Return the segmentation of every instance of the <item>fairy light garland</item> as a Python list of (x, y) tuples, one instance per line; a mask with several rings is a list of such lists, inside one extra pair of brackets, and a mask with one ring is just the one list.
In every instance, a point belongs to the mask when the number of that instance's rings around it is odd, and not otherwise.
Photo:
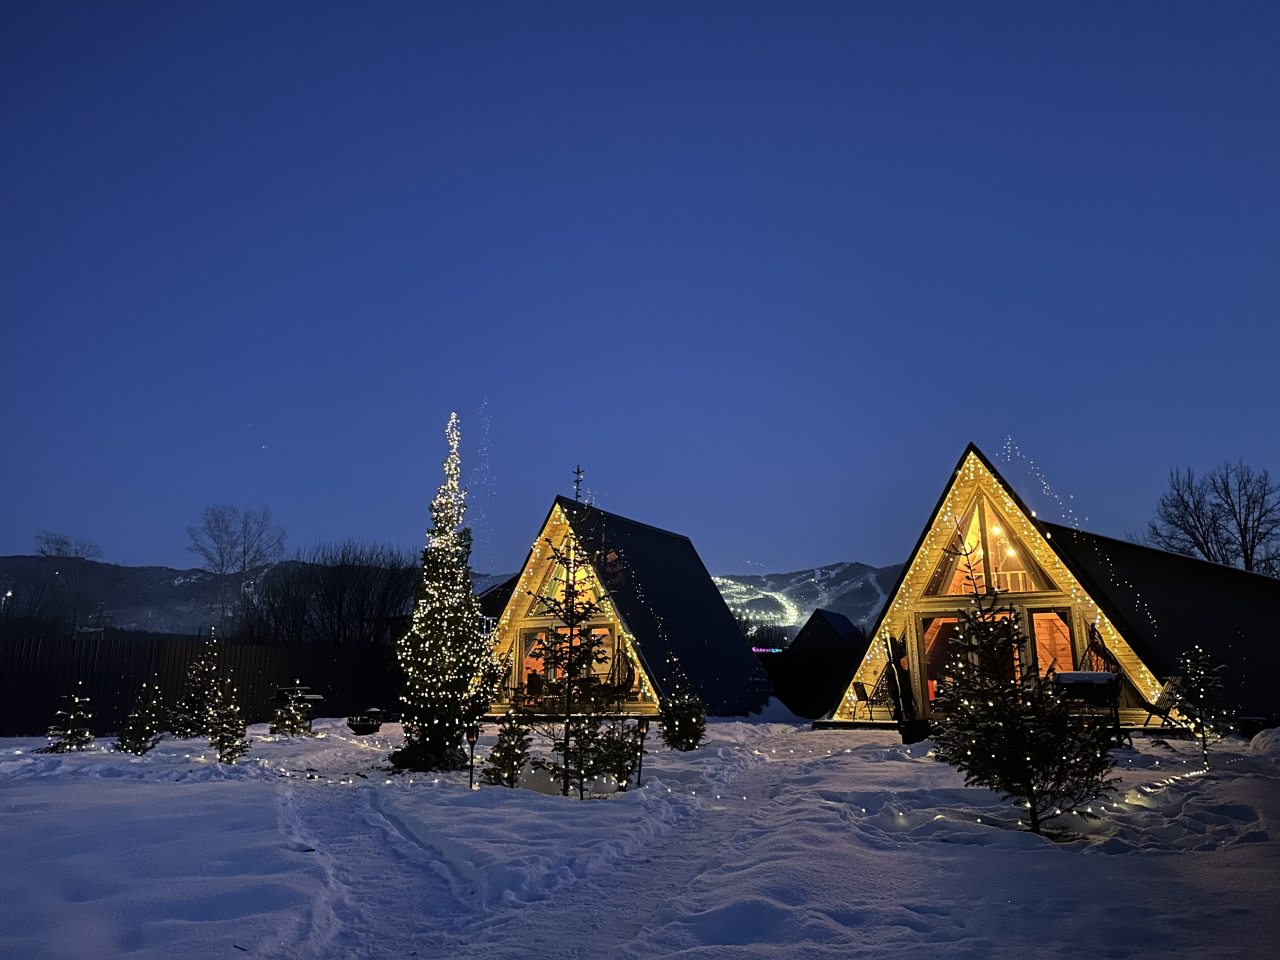
[[(940, 507), (896, 591), (881, 617), (877, 641), (872, 643), (852, 679), (870, 691), (878, 682), (888, 662), (885, 641), (904, 634), (914, 605), (926, 587), (970, 504), (985, 492), (1035, 561), (1054, 581), (1073, 609), (1080, 609), (1088, 622), (1095, 626), (1141, 694), (1151, 703), (1159, 696), (1162, 685), (1146, 667), (1097, 604), (1078, 583), (1050, 544), (1051, 532), (1039, 530), (1033, 522), (1035, 511), (1027, 518), (1002, 482), (984, 465), (977, 454), (971, 451), (959, 466)], [(858, 716), (860, 702), (851, 682), (832, 718), (839, 720), (870, 719), (870, 715)]]

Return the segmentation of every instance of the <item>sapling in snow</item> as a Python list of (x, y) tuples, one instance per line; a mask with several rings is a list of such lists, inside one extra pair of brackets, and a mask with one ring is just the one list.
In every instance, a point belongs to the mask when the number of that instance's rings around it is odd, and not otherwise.
[(35, 752), (48, 753), (64, 753), (82, 751), (93, 747), (95, 739), (89, 724), (93, 716), (89, 711), (90, 698), (78, 692), (83, 688), (83, 681), (78, 681), (76, 692), (63, 697), (64, 705), (56, 714), (55, 720), (48, 730), (49, 744)]
[(165, 724), (165, 713), (160, 692), (156, 686), (143, 681), (134, 706), (120, 730), (115, 745), (116, 750), (141, 756), (149, 752), (159, 743)]

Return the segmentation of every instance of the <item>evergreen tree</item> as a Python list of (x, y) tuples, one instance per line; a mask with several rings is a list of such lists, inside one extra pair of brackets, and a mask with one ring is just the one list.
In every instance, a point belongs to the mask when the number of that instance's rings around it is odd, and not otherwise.
[(681, 751), (691, 751), (697, 749), (705, 736), (706, 720), (706, 706), (700, 697), (681, 685), (673, 694), (661, 700), (659, 715), (661, 738), (668, 748)]
[(292, 737), (301, 737), (310, 735), (310, 708), (306, 701), (293, 693), (289, 693), (284, 702), (276, 708), (269, 729), (269, 733)]
[(528, 762), (529, 749), (532, 741), (529, 724), (520, 714), (511, 711), (506, 714), (498, 726), (497, 740), (487, 759), (482, 772), (482, 779), (486, 783), (514, 788), (518, 785), (521, 772)]
[(963, 772), (966, 784), (989, 788), (1025, 806), (1030, 831), (1040, 834), (1048, 821), (1115, 789), (1110, 752), (1113, 732), (1105, 719), (1074, 713), (1053, 682), (1053, 670), (1041, 676), (1023, 653), (1030, 647), (1015, 610), (1001, 606), (998, 593), (978, 591), (971, 551), (965, 552), (972, 602), (962, 616), (959, 635), (950, 641), (947, 675), (939, 682), (935, 706), (944, 714), (933, 733), (938, 757)]
[(210, 728), (209, 732), (210, 746), (215, 752), (220, 763), (233, 764), (249, 750), (250, 742), (245, 737), (247, 726), (237, 701), (237, 691), (230, 678), (224, 678), (216, 687), (210, 707)]
[(165, 716), (160, 690), (155, 686), (143, 681), (133, 708), (120, 731), (115, 746), (116, 750), (141, 756), (153, 749), (160, 742), (165, 723)]
[(93, 747), (95, 739), (89, 725), (92, 715), (89, 711), (90, 698), (79, 692), (83, 685), (83, 681), (77, 681), (77, 692), (63, 697), (64, 707), (56, 712), (56, 717), (48, 732), (50, 743), (36, 752), (45, 753), (65, 753), (82, 751)]
[(432, 525), (422, 557), (422, 572), (410, 628), (398, 645), (398, 659), (406, 678), (402, 704), (405, 744), (390, 757), (397, 767), (414, 770), (465, 769), (469, 759), (464, 743), (466, 729), (483, 718), (500, 676), (473, 589), (470, 565), (471, 531), (464, 526), (465, 492), (460, 485), (459, 427), (456, 413), (450, 415), (445, 434), (450, 450), (444, 462), (444, 480), (431, 504)]
[(642, 740), (636, 725), (625, 721), (617, 720), (605, 727), (601, 737), (602, 770), (613, 777), (620, 791), (626, 791), (629, 787), (641, 756)]
[(1223, 665), (1213, 665), (1206, 650), (1198, 644), (1178, 657), (1178, 665), (1182, 679), (1174, 694), (1173, 708), (1186, 718), (1192, 732), (1200, 742), (1204, 769), (1209, 770), (1209, 745), (1225, 736), (1230, 729), (1230, 713), (1221, 705)]
[(219, 692), (218, 665), (219, 650), (215, 634), (212, 630), (188, 669), (182, 692), (176, 705), (170, 715), (170, 728), (175, 737), (182, 739), (211, 735), (214, 724), (214, 704)]
[(601, 609), (587, 586), (591, 569), (588, 559), (571, 535), (561, 546), (547, 540), (553, 567), (560, 574), (550, 579), (545, 593), (531, 595), (563, 626), (544, 631), (529, 656), (542, 663), (545, 692), (537, 730), (550, 740), (552, 755), (560, 759), (535, 759), (534, 766), (549, 771), (553, 779), (560, 781), (564, 796), (576, 787), (580, 798), (585, 797), (587, 785), (603, 772), (601, 749), (602, 710), (607, 707), (599, 684), (590, 681), (595, 667), (609, 662), (602, 636), (591, 629), (591, 624), (601, 616)]

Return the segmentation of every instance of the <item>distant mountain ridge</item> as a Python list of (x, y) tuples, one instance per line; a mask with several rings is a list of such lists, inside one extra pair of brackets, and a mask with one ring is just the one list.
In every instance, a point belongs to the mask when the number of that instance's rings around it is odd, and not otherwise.
[(757, 620), (793, 630), (803, 624), (817, 607), (837, 611), (864, 629), (868, 629), (881, 610), (901, 571), (902, 564), (877, 567), (855, 562), (845, 562), (785, 573), (756, 575), (724, 575), (712, 577), (731, 609), (743, 619)]
[[(81, 618), (92, 618), (100, 608), (106, 623), (123, 629), (192, 635), (205, 631), (216, 618), (218, 606), (218, 579), (204, 570), (148, 566), (126, 566), (83, 560), (78, 565)], [(797, 629), (817, 607), (835, 610), (865, 629), (875, 619), (902, 568), (900, 564), (879, 568), (860, 563), (839, 563), (787, 573), (712, 577), (734, 614), (787, 628)], [(22, 582), (50, 583), (50, 577), (64, 576), (48, 558), (33, 556), (0, 556), (0, 596)], [(476, 592), (508, 579), (511, 574), (474, 574)]]

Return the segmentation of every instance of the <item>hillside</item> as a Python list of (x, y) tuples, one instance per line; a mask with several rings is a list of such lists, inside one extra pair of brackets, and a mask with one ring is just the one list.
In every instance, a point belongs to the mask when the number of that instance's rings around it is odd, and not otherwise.
[[(82, 620), (93, 618), (100, 608), (107, 623), (125, 629), (177, 634), (194, 634), (204, 631), (216, 617), (218, 602), (217, 578), (202, 570), (149, 566), (131, 567), (91, 561), (72, 561), (59, 564), (38, 556), (4, 556), (0, 558), (0, 596), (13, 589), (15, 606), (34, 596), (65, 606), (78, 594)], [(880, 609), (902, 566), (896, 565), (878, 568), (860, 563), (839, 563), (821, 567), (779, 574), (714, 576), (714, 580), (731, 609), (737, 614), (786, 627), (799, 627), (816, 606), (839, 611), (861, 626), (868, 626)], [(508, 574), (476, 574), (475, 581), (477, 592), (507, 578)]]

